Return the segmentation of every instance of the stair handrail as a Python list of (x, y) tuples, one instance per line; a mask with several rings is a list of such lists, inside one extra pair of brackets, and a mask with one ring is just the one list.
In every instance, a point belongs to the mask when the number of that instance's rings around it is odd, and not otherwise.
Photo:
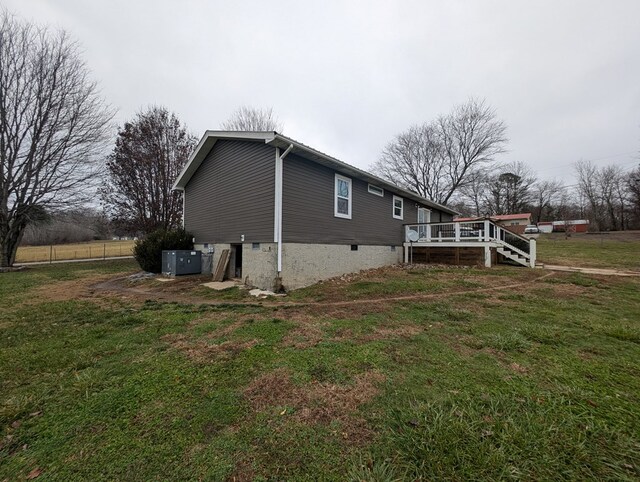
[(529, 260), (532, 258), (530, 254), (514, 246), (510, 243), (500, 238), (500, 230), (502, 230), (509, 234), (526, 242), (530, 248), (531, 244), (530, 239), (520, 235), (496, 223), (490, 219), (485, 220), (493, 226), (493, 235), (492, 240), (517, 253)]

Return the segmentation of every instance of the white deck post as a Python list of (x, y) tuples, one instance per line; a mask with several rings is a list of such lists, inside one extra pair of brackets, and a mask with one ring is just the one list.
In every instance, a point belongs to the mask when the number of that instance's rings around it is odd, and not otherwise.
[(460, 241), (460, 224), (461, 223), (457, 222), (454, 224), (455, 232), (455, 241), (458, 242)]
[(426, 224), (425, 228), (426, 232), (426, 241), (429, 242), (431, 241), (431, 226), (430, 224)]
[(530, 244), (530, 266), (531, 268), (535, 268), (536, 263), (537, 251), (537, 241), (532, 238), (529, 240)]
[(491, 249), (490, 247), (485, 245), (484, 248), (484, 255), (485, 267), (489, 268), (492, 266), (491, 259)]
[(403, 244), (404, 254), (404, 263), (407, 264), (409, 263), (409, 250), (406, 244), (406, 243)]
[(489, 241), (490, 239), (490, 224), (489, 220), (485, 220), (484, 223), (484, 239), (485, 241)]

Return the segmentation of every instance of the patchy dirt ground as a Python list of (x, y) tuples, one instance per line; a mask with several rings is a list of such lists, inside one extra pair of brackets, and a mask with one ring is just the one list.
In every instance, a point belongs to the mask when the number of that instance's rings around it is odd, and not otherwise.
[(314, 381), (310, 383), (299, 385), (292, 381), (290, 373), (285, 369), (278, 369), (254, 379), (245, 390), (244, 395), (256, 412), (266, 412), (275, 417), (287, 416), (298, 422), (312, 425), (317, 424), (327, 425), (338, 422), (342, 437), (353, 443), (362, 443), (370, 438), (371, 432), (364, 419), (356, 415), (359, 407), (371, 400), (379, 391), (378, 386), (385, 381), (384, 375), (375, 371), (367, 371), (356, 376), (352, 384), (344, 385)]
[(101, 295), (95, 287), (95, 285), (110, 282), (114, 278), (112, 274), (107, 274), (97, 275), (90, 272), (84, 273), (81, 272), (84, 276), (71, 280), (64, 280), (38, 287), (34, 290), (34, 294), (39, 300), (56, 301), (64, 301), (74, 299), (90, 299), (94, 300)]
[[(467, 293), (519, 288), (551, 276), (552, 272), (542, 273), (537, 270), (513, 270), (508, 277), (488, 271), (477, 271), (464, 267), (445, 268), (437, 265), (392, 266), (364, 271), (322, 281), (310, 287), (294, 291), (290, 295), (277, 300), (271, 299), (258, 300), (236, 293), (212, 292), (201, 286), (206, 277), (181, 277), (171, 282), (161, 283), (153, 279), (133, 282), (126, 277), (117, 278), (95, 283), (92, 287), (96, 294), (108, 296), (120, 296), (132, 300), (144, 301), (150, 299), (167, 302), (202, 304), (256, 304), (260, 306), (313, 306), (324, 312), (333, 311), (332, 315), (337, 316), (336, 310), (343, 308), (351, 310), (357, 305), (363, 305), (363, 309), (370, 311), (370, 305), (395, 301), (437, 298), (446, 292), (448, 296)], [(469, 289), (459, 289), (462, 285)]]
[(544, 269), (555, 271), (575, 272), (579, 273), (595, 275), (617, 276), (628, 277), (630, 276), (635, 277), (640, 277), (640, 271), (629, 271), (607, 268), (600, 268), (578, 267), (546, 264)]
[(259, 343), (258, 340), (241, 341), (237, 340), (230, 340), (219, 343), (212, 342), (207, 338), (194, 339), (188, 335), (180, 334), (174, 334), (161, 337), (173, 347), (186, 354), (192, 361), (199, 363), (205, 363), (217, 360), (226, 360), (231, 358), (243, 351), (250, 349)]

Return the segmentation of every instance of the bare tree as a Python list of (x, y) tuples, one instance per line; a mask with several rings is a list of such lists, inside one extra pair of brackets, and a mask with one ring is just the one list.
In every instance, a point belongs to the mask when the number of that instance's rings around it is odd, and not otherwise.
[(444, 158), (438, 134), (433, 126), (427, 123), (420, 126), (412, 126), (405, 132), (397, 135), (395, 139), (384, 148), (380, 160), (373, 166), (373, 170), (383, 177), (400, 186), (406, 187), (416, 192), (420, 195), (436, 202), (443, 202), (443, 196), (448, 192), (449, 181), (447, 177), (447, 162)]
[(561, 181), (553, 180), (538, 180), (533, 187), (532, 191), (533, 221), (537, 224), (545, 218), (550, 217), (552, 209), (560, 203), (565, 187)]
[(536, 181), (536, 176), (528, 166), (521, 162), (512, 162), (502, 166), (496, 174), (489, 179), (486, 201), (488, 210), (490, 214), (508, 214), (519, 213), (525, 210), (530, 206), (532, 199), (532, 188)]
[(50, 213), (50, 218), (47, 222), (27, 226), (22, 241), (22, 245), (44, 245), (68, 243), (82, 242), (100, 239), (106, 239), (110, 233), (110, 226), (107, 218), (102, 212), (84, 205), (81, 209), (67, 209), (62, 212), (56, 212)]
[(96, 83), (90, 80), (88, 69), (80, 58), (78, 46), (64, 31), (54, 31), (19, 20), (3, 10), (0, 14), (0, 267), (12, 266), (26, 226), (42, 215), (43, 210), (57, 208), (79, 201), (83, 195), (89, 194), (99, 166), (99, 157), (107, 141), (112, 113), (99, 97)]
[(589, 161), (581, 161), (575, 164), (575, 168), (578, 181), (578, 188), (583, 198), (587, 200), (588, 206), (587, 214), (597, 230), (608, 229), (616, 230), (628, 228), (627, 211), (631, 195), (629, 179), (620, 166), (611, 165), (598, 168)]
[(629, 200), (631, 213), (633, 218), (632, 225), (634, 229), (640, 229), (640, 166), (639, 166), (632, 170), (627, 177), (627, 193)]
[(380, 158), (372, 167), (375, 172), (400, 186), (413, 190), (419, 194), (441, 204), (447, 204), (454, 194), (468, 182), (472, 172), (493, 161), (497, 154), (504, 152), (506, 127), (504, 123), (497, 119), (495, 112), (482, 101), (471, 99), (464, 104), (455, 107), (451, 113), (440, 117), (435, 121), (412, 127), (407, 131), (399, 135), (385, 147)]
[(135, 120), (128, 122), (119, 130), (115, 147), (107, 162), (108, 178), (102, 192), (102, 196), (105, 207), (117, 223), (143, 233), (148, 233), (159, 228), (169, 229), (179, 227), (182, 217), (181, 194), (172, 190), (172, 186), (194, 147), (196, 140), (180, 122), (176, 116), (163, 107), (154, 106), (143, 112), (137, 114)]
[(480, 216), (488, 214), (489, 212), (486, 201), (486, 198), (490, 177), (487, 170), (483, 169), (478, 169), (472, 171), (469, 175), (465, 184), (460, 189), (460, 198), (465, 204), (471, 206), (471, 210), (475, 216)]
[(594, 225), (595, 229), (599, 230), (603, 228), (604, 210), (599, 188), (599, 173), (597, 167), (589, 161), (578, 161), (574, 166), (576, 174), (579, 193), (587, 203), (588, 207), (589, 218)]
[(274, 114), (272, 108), (267, 108), (263, 109), (245, 106), (242, 106), (233, 113), (228, 120), (222, 124), (222, 129), (230, 131), (275, 131), (282, 132), (283, 125)]
[(606, 208), (610, 227), (613, 230), (625, 229), (625, 213), (627, 201), (627, 195), (625, 187), (625, 178), (621, 166), (611, 165), (600, 169), (600, 190), (603, 202)]

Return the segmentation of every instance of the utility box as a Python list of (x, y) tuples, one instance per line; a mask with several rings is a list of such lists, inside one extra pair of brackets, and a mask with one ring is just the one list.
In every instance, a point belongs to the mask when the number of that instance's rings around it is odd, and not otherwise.
[(194, 274), (201, 274), (201, 251), (177, 250), (166, 250), (162, 252), (163, 274), (174, 276)]
[(211, 253), (202, 253), (201, 262), (201, 273), (204, 274), (208, 275), (212, 274), (213, 268), (213, 254)]

